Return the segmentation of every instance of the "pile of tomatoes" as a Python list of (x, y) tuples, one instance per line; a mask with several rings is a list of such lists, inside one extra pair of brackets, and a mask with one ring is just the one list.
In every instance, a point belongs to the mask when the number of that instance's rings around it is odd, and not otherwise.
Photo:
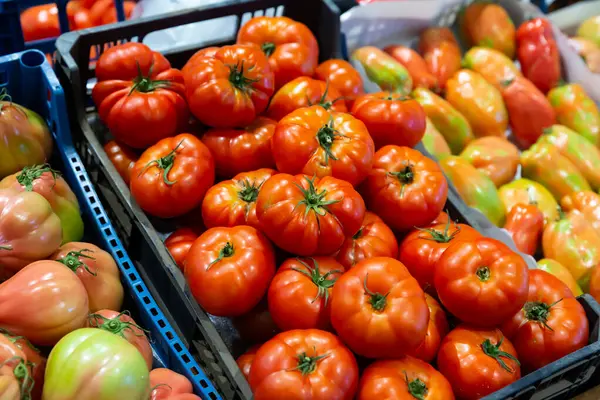
[[(344, 60), (329, 60), (318, 65), (319, 48), (315, 37), (305, 25), (285, 17), (255, 17), (242, 26), (235, 45), (201, 49), (178, 71), (162, 55), (139, 43), (122, 44), (106, 51), (98, 60), (93, 96), (99, 115), (114, 137), (104, 148), (139, 206), (152, 217), (188, 222), (165, 241), (198, 303), (211, 315), (232, 318), (246, 344), (255, 344), (237, 360), (257, 399), (310, 398), (345, 399), (360, 398), (477, 399), (502, 388), (523, 376), (588, 344), (589, 326), (584, 310), (562, 278), (541, 270), (529, 271), (523, 259), (504, 244), (482, 236), (470, 226), (454, 222), (444, 211), (449, 186), (439, 165), (413, 148), (431, 127), (426, 107), (404, 89), (364, 95), (360, 74)], [(413, 79), (408, 75), (397, 84), (409, 90)]]

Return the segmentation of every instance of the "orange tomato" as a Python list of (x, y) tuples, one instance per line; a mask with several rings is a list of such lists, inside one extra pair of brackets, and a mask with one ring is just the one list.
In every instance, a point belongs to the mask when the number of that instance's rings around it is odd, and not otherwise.
[(463, 158), (467, 159), (472, 165), (491, 179), (497, 187), (512, 181), (517, 171), (519, 164), (519, 149), (503, 137), (497, 137), (491, 136), (479, 138), (469, 143), (460, 155)]

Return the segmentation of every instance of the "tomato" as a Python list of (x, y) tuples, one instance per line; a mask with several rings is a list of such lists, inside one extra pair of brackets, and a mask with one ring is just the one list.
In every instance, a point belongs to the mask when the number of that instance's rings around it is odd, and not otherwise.
[(221, 48), (213, 46), (198, 50), (197, 52), (193, 54), (187, 62), (182, 69), (184, 76), (188, 74), (188, 72), (197, 61), (206, 57), (210, 58), (214, 58), (217, 53)]
[(507, 216), (504, 228), (512, 238), (515, 243), (517, 249), (522, 252), (533, 256), (536, 252), (544, 229), (544, 215), (540, 209), (532, 202), (525, 204), (519, 203), (514, 205)]
[(256, 117), (264, 111), (274, 90), (274, 77), (266, 57), (259, 49), (253, 46), (234, 45), (223, 47), (215, 53), (213, 57), (200, 57), (190, 64), (184, 76), (185, 82), (186, 97), (192, 114), (203, 123), (212, 127), (227, 128), (246, 126), (252, 123)]
[(443, 340), (438, 353), (437, 360), (438, 370), (450, 381), (454, 393), (457, 398), (468, 400), (479, 399), (504, 387), (518, 380), (521, 376), (520, 366), (515, 349), (509, 340), (504, 337), (499, 329), (485, 330), (464, 325), (460, 325), (449, 333)]
[[(544, 259), (537, 261), (537, 268), (553, 275), (557, 278), (563, 283), (570, 289), (574, 296), (579, 296), (583, 294), (582, 290), (571, 274), (568, 269), (558, 262), (552, 259), (544, 258)], [(591, 284), (594, 279), (594, 272), (592, 272), (592, 276), (590, 282)], [(591, 286), (590, 288), (590, 294), (592, 291)]]
[(416, 229), (412, 231), (405, 237), (400, 246), (398, 259), (406, 266), (411, 274), (419, 283), (422, 289), (434, 296), (436, 292), (433, 285), (435, 268), (437, 262), (445, 251), (450, 245), (462, 240), (469, 241), (475, 239), (481, 236), (476, 230), (467, 225), (463, 224), (452, 223), (448, 219), (446, 223), (431, 226), (425, 229)]
[(335, 283), (344, 271), (344, 267), (332, 257), (315, 257), (306, 259), (294, 258), (288, 259), (280, 266), (269, 287), (268, 294), (269, 311), (276, 325), (283, 331), (295, 329), (314, 329), (331, 330), (330, 319), (330, 296)]
[(476, 139), (468, 144), (466, 148), (461, 152), (460, 157), (464, 158), (470, 162), (473, 166), (490, 178), (497, 188), (513, 180), (517, 172), (520, 154), (518, 148), (503, 137), (488, 136)]
[(281, 331), (279, 329), (276, 325), (268, 309), (267, 297), (265, 296), (252, 310), (238, 317), (232, 319), (233, 324), (244, 343), (263, 343), (272, 338)]
[(441, 211), (438, 215), (429, 225), (429, 227), (431, 227), (442, 224), (445, 225), (449, 223), (449, 221), (453, 221), (452, 220), (448, 214), (447, 212)]
[(392, 145), (413, 147), (422, 140), (426, 127), (426, 113), (418, 102), (402, 94), (396, 95), (390, 92), (379, 92), (358, 97), (352, 108), (352, 114), (364, 123), (373, 139), (376, 150), (386, 145)]
[(294, 174), (304, 174), (321, 178), (327, 176), (331, 176), (345, 180), (354, 185), (359, 184), (367, 175), (371, 168), (374, 151), (374, 145), (368, 130), (362, 122), (349, 114), (343, 113), (331, 112), (320, 106), (312, 106), (296, 110), (289, 114), (278, 123), (272, 139), (273, 156), (278, 170), (285, 173)]
[(90, 312), (95, 312), (104, 308), (119, 310), (123, 304), (124, 291), (120, 279), (120, 272), (114, 260), (110, 254), (96, 246), (89, 243), (71, 242), (60, 247), (50, 258), (63, 264), (74, 272), (84, 285), (89, 299), (89, 308)]
[(589, 289), (589, 294), (593, 296), (597, 302), (600, 298), (600, 267), (599, 269), (597, 265), (593, 270), (590, 276)]
[(99, 58), (96, 64), (95, 72), (98, 82), (109, 80), (133, 80), (137, 78), (141, 75), (145, 77), (148, 76), (154, 79), (159, 75), (171, 68), (169, 61), (161, 54), (152, 50), (147, 46), (141, 43), (135, 42), (128, 42), (106, 49)]
[(592, 16), (583, 21), (578, 28), (577, 35), (588, 39), (593, 41), (600, 46), (600, 18), (597, 16)]
[(387, 257), (396, 258), (398, 254), (398, 244), (394, 234), (388, 226), (374, 212), (366, 211), (361, 227), (354, 235), (347, 237), (336, 256), (337, 261), (343, 265), (345, 269), (349, 269), (362, 260), (374, 257)]
[(410, 356), (404, 356), (396, 360), (379, 360), (368, 366), (364, 371), (360, 379), (357, 400), (385, 399), (408, 400), (416, 399), (425, 400), (455, 400), (450, 384), (444, 376), (427, 363)]
[(327, 82), (338, 91), (345, 100), (346, 106), (351, 110), (354, 99), (358, 96), (364, 93), (362, 78), (357, 70), (347, 61), (340, 59), (330, 59), (318, 65), (315, 71), (314, 77), (319, 80)]
[(406, 68), (392, 57), (378, 48), (371, 46), (365, 46), (354, 51), (352, 55), (352, 59), (360, 64), (363, 68), (369, 80), (373, 82), (379, 86), (381, 90), (396, 92), (400, 94), (407, 94), (411, 91), (413, 82), (411, 76)]
[[(12, 378), (18, 383), (15, 397), (7, 396), (6, 392), (2, 390), (2, 385), (0, 382), (0, 398), (8, 400), (37, 399), (41, 399), (41, 391), (44, 381), (44, 375), (46, 363), (46, 359), (40, 355), (40, 352), (23, 337), (14, 336), (4, 330), (0, 336), (0, 362), (2, 366), (0, 371), (0, 375), (7, 375)], [(8, 371), (4, 371), (5, 367)]]
[(62, 230), (60, 219), (53, 211), (50, 204), (43, 196), (35, 192), (21, 192), (11, 188), (0, 190), (0, 274), (3, 275), (15, 273), (32, 262), (49, 257), (61, 244)]
[(253, 362), (257, 352), (261, 345), (255, 345), (248, 349), (246, 352), (236, 359), (236, 362), (240, 370), (244, 376), (246, 380), (249, 380), (251, 368)]
[(242, 26), (238, 33), (237, 43), (258, 45), (268, 59), (269, 65), (275, 76), (276, 88), (281, 87), (288, 82), (300, 76), (312, 76), (318, 63), (319, 49), (316, 39), (308, 27), (301, 23), (286, 17), (265, 17), (255, 17)]
[(356, 361), (353, 355), (334, 334), (314, 329), (307, 330), (294, 330), (282, 333), (265, 343), (257, 352), (251, 368), (249, 382), (256, 400), (279, 399), (285, 398), (323, 400), (353, 399), (358, 383), (358, 369)]
[(361, 261), (339, 278), (334, 286), (331, 301), (331, 323), (342, 340), (357, 354), (370, 358), (394, 358), (416, 350), (426, 337), (430, 315), (424, 293), (406, 268), (400, 261), (387, 257), (376, 257)]
[(332, 254), (342, 246), (346, 237), (354, 235), (360, 229), (365, 213), (365, 207), (363, 199), (354, 189), (350, 183), (332, 177), (316, 178), (300, 175), (277, 174), (267, 180), (263, 185), (257, 197), (256, 212), (261, 229), (279, 248), (300, 256), (325, 255)]
[(47, 200), (55, 214), (60, 218), (62, 229), (62, 243), (80, 240), (83, 236), (84, 227), (77, 198), (67, 183), (61, 176), (59, 172), (54, 170), (49, 165), (46, 164), (42, 165), (34, 165), (23, 168), (20, 172), (7, 177), (0, 181), (0, 189), (9, 188), (13, 188), (19, 191), (27, 191), (39, 193)]
[(197, 138), (190, 134), (183, 134), (164, 139), (145, 151), (135, 165), (132, 171), (132, 180), (130, 185), (131, 193), (142, 209), (151, 215), (163, 218), (169, 218), (185, 214), (201, 204), (204, 195), (214, 182), (214, 161), (209, 149)]
[(507, 320), (521, 308), (527, 299), (528, 287), (528, 268), (526, 262), (516, 253), (499, 241), (484, 236), (466, 241), (458, 241), (450, 245), (435, 264), (434, 285), (441, 302), (449, 312), (465, 322), (484, 327), (493, 327)]
[(384, 51), (390, 55), (399, 62), (407, 69), (413, 80), (414, 87), (423, 87), (432, 90), (438, 90), (438, 85), (437, 78), (428, 71), (426, 62), (417, 52), (408, 47), (399, 45), (392, 45), (384, 48)]
[(215, 167), (217, 176), (229, 178), (237, 174), (262, 168), (274, 168), (275, 164), (271, 148), (271, 140), (275, 131), (276, 122), (268, 118), (258, 116), (252, 123), (243, 128), (215, 128), (207, 130), (202, 137), (202, 141), (209, 149), (215, 160)]
[(427, 68), (432, 75), (436, 77), (439, 88), (441, 89), (445, 88), (447, 80), (456, 73), (461, 67), (461, 52), (455, 37), (449, 29), (444, 27), (431, 27), (424, 30), (420, 36), (418, 50), (423, 57)]
[(144, 400), (148, 398), (150, 389), (148, 368), (143, 358), (136, 348), (118, 336), (99, 329), (87, 328), (81, 328), (63, 337), (51, 351), (47, 364), (43, 394), (43, 399), (84, 400), (106, 400), (120, 398), (125, 398), (131, 400)]
[(184, 269), (184, 262), (194, 241), (199, 237), (199, 231), (189, 228), (179, 228), (170, 235), (165, 241), (165, 245), (179, 268), (183, 273)]
[(515, 36), (515, 27), (506, 10), (499, 5), (482, 2), (476, 2), (467, 7), (464, 11), (461, 23), (463, 31), (466, 35), (467, 40), (471, 45), (489, 47), (500, 51), (506, 55), (510, 59), (514, 58), (516, 45)]
[[(119, 22), (118, 19), (114, 0), (98, 0), (90, 9), (90, 18), (94, 21), (96, 25), (105, 25)], [(124, 0), (123, 5), (124, 12), (126, 20), (130, 19), (132, 12), (136, 5), (135, 1), (130, 1)]]
[(200, 400), (200, 397), (193, 395), (193, 388), (191, 382), (184, 376), (166, 368), (156, 368), (151, 371), (149, 376), (150, 380), (150, 386), (152, 389), (149, 400)]
[(489, 83), (478, 73), (466, 69), (462, 69), (448, 80), (447, 85), (446, 100), (460, 112), (461, 112), (468, 121), (476, 137), (491, 136), (504, 136), (508, 125), (508, 116), (501, 93), (494, 86)]
[(39, 261), (30, 264), (0, 285), (0, 303), (2, 307), (0, 314), (0, 328), (6, 329), (17, 335), (25, 336), (33, 343), (39, 345), (53, 345), (61, 338), (68, 333), (83, 326), (88, 313), (88, 297), (84, 286), (77, 277), (60, 263), (53, 261)]
[(482, 75), (488, 83), (492, 84), (495, 88), (501, 91), (505, 88), (503, 83), (514, 80), (518, 77), (523, 77), (520, 71), (513, 61), (501, 52), (492, 48), (484, 47), (473, 47), (464, 54), (462, 66), (465, 68), (470, 69)]
[(594, 192), (590, 191), (581, 191), (566, 196), (561, 199), (560, 204), (562, 208), (565, 212), (569, 212), (575, 210), (583, 214), (596, 232), (600, 235), (600, 196)]
[(23, 39), (27, 42), (49, 38), (58, 37), (61, 33), (58, 16), (58, 9), (55, 3), (51, 4), (47, 4), (30, 7), (22, 12), (20, 18), (23, 35)]
[(574, 297), (570, 289), (556, 277), (544, 271), (534, 269), (530, 271), (529, 293), (527, 301), (523, 307), (513, 318), (503, 325), (502, 330), (515, 346), (524, 371), (533, 371), (576, 351), (588, 344), (589, 332), (589, 325), (584, 309)]
[(449, 331), (449, 326), (446, 315), (440, 304), (431, 296), (425, 293), (426, 300), (429, 310), (430, 315), (427, 333), (423, 342), (414, 351), (409, 353), (411, 355), (426, 362), (432, 362), (435, 358), (442, 340)]
[(135, 163), (139, 159), (139, 155), (130, 148), (113, 140), (111, 140), (103, 147), (109, 159), (119, 174), (128, 186), (130, 184), (131, 172)]
[(379, 216), (393, 229), (404, 231), (411, 229), (416, 226), (424, 226), (429, 224), (441, 211), (446, 201), (448, 189), (448, 184), (439, 166), (432, 160), (424, 156), (419, 151), (408, 148), (390, 145), (382, 148), (376, 152), (372, 170), (362, 186), (362, 192), (369, 209), (376, 210)]
[(572, 37), (568, 39), (568, 44), (572, 47), (585, 62), (589, 70), (594, 73), (600, 73), (600, 47), (590, 40), (582, 37)]
[(552, 195), (545, 187), (538, 183), (528, 179), (517, 179), (499, 188), (498, 192), (506, 214), (517, 204), (527, 204), (532, 203), (537, 205), (544, 215), (545, 220), (545, 224), (558, 218), (558, 204)]
[(275, 271), (275, 259), (273, 247), (261, 232), (252, 227), (243, 225), (230, 228), (226, 227), (212, 228), (203, 233), (192, 245), (185, 262), (185, 276), (194, 297), (198, 302), (208, 313), (219, 316), (237, 316), (249, 311), (256, 306), (266, 292)]
[(423, 147), (433, 156), (438, 160), (450, 155), (451, 155), (451, 150), (443, 135), (441, 134), (429, 118), (426, 118), (426, 127), (424, 135), (421, 141), (422, 141)]

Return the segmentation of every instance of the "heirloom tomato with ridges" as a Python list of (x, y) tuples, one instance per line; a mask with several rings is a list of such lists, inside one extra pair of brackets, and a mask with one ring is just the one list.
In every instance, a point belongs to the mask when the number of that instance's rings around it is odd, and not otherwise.
[(152, 50), (147, 46), (141, 43), (135, 42), (129, 42), (106, 49), (98, 59), (95, 70), (96, 77), (99, 82), (109, 80), (133, 80), (141, 75), (156, 78), (158, 75), (171, 68), (169, 61), (160, 53)]
[(471, 45), (487, 47), (501, 51), (510, 59), (514, 58), (516, 45), (515, 36), (515, 27), (510, 17), (505, 9), (499, 5), (484, 1), (480, 2), (474, 2), (465, 8), (460, 16), (461, 26), (467, 40)]
[(184, 270), (185, 260), (193, 243), (200, 235), (199, 229), (185, 228), (179, 228), (172, 233), (165, 241), (165, 245), (179, 268), (183, 272)]
[(425, 132), (421, 141), (425, 150), (439, 160), (443, 158), (452, 154), (451, 150), (443, 135), (439, 131), (429, 118), (426, 118), (426, 127)]
[(426, 62), (416, 51), (408, 47), (396, 45), (384, 47), (385, 52), (390, 55), (399, 62), (407, 69), (413, 80), (414, 87), (423, 87), (432, 90), (439, 90), (438, 85), (437, 78), (428, 71)]
[(474, 167), (488, 176), (497, 187), (512, 181), (516, 174), (519, 164), (519, 151), (517, 147), (506, 139), (502, 137), (489, 136), (476, 139), (468, 144), (466, 148), (461, 152), (460, 157), (464, 158), (470, 162)]
[(422, 343), (414, 351), (407, 353), (414, 357), (430, 363), (435, 359), (442, 340), (449, 331), (449, 324), (445, 312), (438, 301), (433, 297), (426, 293), (425, 294), (426, 300), (429, 310), (430, 317), (426, 336)]
[(130, 148), (113, 140), (111, 140), (104, 145), (104, 149), (109, 159), (116, 169), (119, 174), (127, 185), (130, 185), (131, 175), (131, 171), (135, 163), (140, 156)]
[(319, 80), (327, 82), (333, 87), (342, 95), (348, 109), (351, 109), (354, 99), (358, 96), (364, 93), (363, 82), (359, 72), (347, 61), (340, 59), (330, 59), (318, 65), (315, 71), (314, 77)]

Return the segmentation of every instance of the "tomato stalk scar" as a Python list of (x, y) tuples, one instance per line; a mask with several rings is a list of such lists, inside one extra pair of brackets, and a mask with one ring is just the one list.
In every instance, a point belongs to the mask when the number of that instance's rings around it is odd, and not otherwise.
[(0, 250), (6, 250), (10, 251), (13, 250), (12, 246), (8, 245), (2, 245), (1, 247), (0, 245)]
[(554, 331), (547, 323), (548, 318), (551, 308), (561, 301), (563, 300), (561, 299), (549, 305), (542, 302), (528, 302), (524, 305), (523, 309), (525, 314), (525, 317), (529, 320), (538, 322), (551, 331)]
[(413, 183), (415, 175), (414, 169), (412, 165), (406, 165), (402, 170), (395, 172), (388, 172), (388, 175), (392, 176), (398, 179), (402, 184), (400, 196), (402, 197), (406, 185)]
[(234, 253), (235, 253), (233, 244), (229, 242), (227, 242), (223, 248), (219, 251), (219, 255), (218, 256), (215, 260), (211, 262), (207, 268), (207, 270), (211, 268), (214, 264), (220, 261), (224, 258), (230, 257), (234, 255)]
[(491, 276), (491, 272), (488, 266), (480, 266), (482, 267), (478, 267), (475, 273), (480, 280), (480, 281), (485, 282), (489, 280)]
[(266, 56), (269, 57), (273, 54), (276, 49), (276, 45), (272, 42), (266, 42), (261, 45), (261, 49)]
[(297, 257), (297, 261), (305, 267), (309, 272), (296, 268), (291, 269), (302, 274), (311, 279), (318, 289), (317, 294), (310, 303), (314, 303), (319, 297), (324, 298), (325, 305), (327, 305), (329, 298), (329, 289), (334, 286), (334, 285), (338, 278), (328, 279), (332, 274), (341, 273), (344, 271), (337, 270), (333, 270), (321, 275), (317, 261), (313, 258), (309, 258), (313, 261), (314, 268), (312, 268), (305, 262)]
[(138, 175), (138, 177), (145, 173), (151, 166), (156, 165), (157, 169), (163, 170), (163, 180), (166, 185), (170, 186), (176, 183), (178, 181), (171, 181), (168, 179), (168, 175), (174, 164), (177, 155), (177, 151), (184, 141), (182, 139), (177, 145), (174, 149), (165, 156), (161, 158), (154, 160), (150, 161)]
[(306, 189), (296, 183), (297, 188), (301, 191), (305, 198), (299, 202), (298, 205), (303, 204), (306, 206), (304, 215), (307, 216), (310, 211), (314, 211), (318, 215), (323, 216), (329, 212), (327, 206), (334, 204), (339, 202), (341, 200), (326, 200), (324, 199), (327, 194), (326, 189), (319, 193), (318, 194), (314, 185), (314, 178), (312, 179), (305, 177), (309, 187)]
[(419, 400), (425, 400), (425, 396), (427, 395), (428, 389), (426, 385), (423, 381), (418, 378), (411, 381), (409, 381), (408, 376), (406, 371), (404, 371), (405, 377), (406, 382), (409, 394), (411, 394), (415, 398)]

